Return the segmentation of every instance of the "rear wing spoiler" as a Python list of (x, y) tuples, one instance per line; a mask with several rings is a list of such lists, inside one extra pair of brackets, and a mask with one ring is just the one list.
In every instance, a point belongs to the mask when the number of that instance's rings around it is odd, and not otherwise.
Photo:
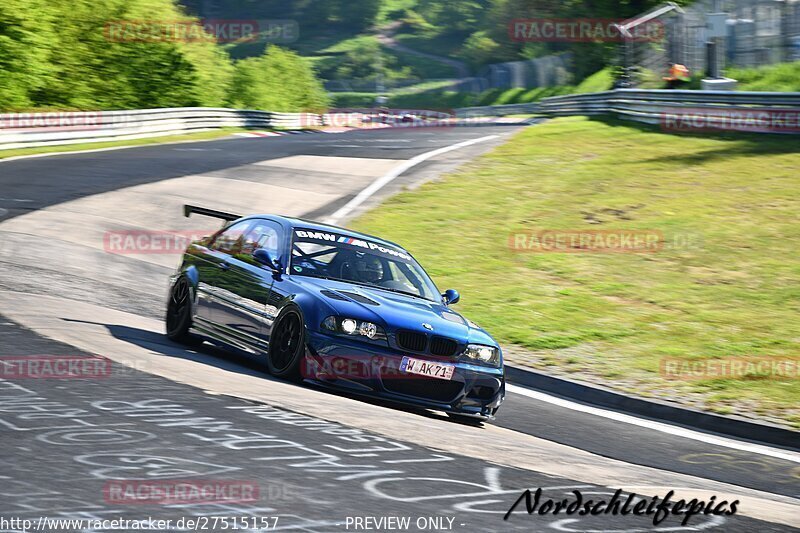
[(183, 209), (185, 217), (189, 218), (192, 214), (196, 214), (221, 219), (227, 222), (230, 222), (242, 218), (242, 215), (234, 214), (186, 204)]

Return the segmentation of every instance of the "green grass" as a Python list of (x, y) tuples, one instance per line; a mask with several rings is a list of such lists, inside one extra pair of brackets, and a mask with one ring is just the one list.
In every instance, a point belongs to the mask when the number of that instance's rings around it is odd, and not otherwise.
[(377, 93), (347, 92), (337, 92), (335, 93), (329, 93), (331, 97), (331, 107), (336, 108), (367, 107), (373, 107), (376, 105), (375, 100)]
[[(435, 91), (416, 93), (411, 93), (402, 89), (389, 95), (389, 99), (386, 105), (391, 108), (400, 109), (451, 109), (473, 105), (476, 99), (476, 95), (468, 93), (461, 93), (450, 91)], [(332, 106), (337, 108), (348, 107), (375, 107), (376, 93), (356, 92), (340, 92), (331, 94), (332, 98)]]
[[(667, 381), (659, 374), (659, 361), (666, 357), (687, 359), (751, 356), (799, 357), (800, 353), (800, 225), (796, 223), (800, 200), (797, 172), (800, 165), (797, 140), (791, 136), (750, 135), (708, 136), (672, 135), (644, 127), (572, 116), (525, 129), (505, 145), (451, 175), (395, 197), (353, 223), (353, 227), (405, 244), (442, 288), (457, 287), (464, 297), (459, 309), (493, 333), (503, 343), (528, 349), (525, 364), (608, 383), (612, 387), (660, 396), (698, 398), (711, 410), (743, 409), (778, 418), (800, 428), (800, 390), (797, 380), (721, 379), (692, 382)], [(521, 253), (510, 250), (507, 242), (512, 231), (546, 229), (630, 229), (663, 231), (664, 250), (651, 254), (551, 253)]]
[(415, 84), (397, 88), (392, 91), (395, 94), (413, 94), (439, 90), (444, 90), (444, 88), (449, 86), (453, 83), (449, 80), (427, 80)]
[(452, 78), (457, 77), (458, 73), (454, 67), (438, 61), (408, 53), (399, 51), (386, 47), (382, 47), (383, 52), (387, 57), (391, 58), (395, 61), (395, 65), (400, 68), (406, 67), (410, 68), (411, 74), (415, 77), (423, 79), (429, 79)]
[(585, 78), (581, 83), (577, 85), (575, 92), (580, 93), (602, 92), (611, 89), (614, 81), (611, 67), (607, 67)]
[[(344, 42), (357, 37), (355, 33), (339, 25), (330, 25), (326, 30), (304, 33), (301, 28), (299, 39), (295, 42), (279, 44), (281, 46), (291, 48), (304, 57), (311, 57), (325, 54), (324, 50), (334, 47), (340, 42)], [(239, 59), (261, 55), (268, 43), (264, 41), (255, 41), (251, 42), (231, 43), (221, 45), (235, 59)]]
[[(518, 88), (512, 89), (491, 89), (478, 94), (441, 90), (429, 90), (422, 92), (411, 92), (412, 89), (435, 88), (436, 84), (423, 82), (419, 85), (395, 91), (389, 95), (388, 106), (394, 108), (437, 109), (452, 109), (464, 107), (498, 105), (534, 102), (546, 97), (573, 94), (581, 92), (593, 92), (598, 85), (590, 86), (591, 91), (581, 85), (571, 86), (542, 87), (531, 89)], [(367, 107), (375, 105), (376, 93), (356, 92), (343, 92), (341, 93), (332, 93), (334, 107)], [(598, 90), (607, 90), (602, 87)]]
[(213, 131), (192, 133), (180, 135), (171, 135), (159, 137), (101, 142), (95, 142), (66, 145), (0, 150), (0, 159), (19, 156), (47, 153), (79, 151), (124, 146), (134, 146), (158, 144), (182, 141), (194, 141), (209, 140), (228, 136), (237, 132), (248, 131), (244, 128), (223, 128)]
[[(440, 90), (430, 90), (412, 93), (410, 88), (394, 91), (389, 97), (388, 107), (397, 108), (418, 108), (449, 109), (464, 107), (498, 105), (534, 102), (547, 97), (571, 94), (602, 91), (610, 89), (612, 81), (610, 70), (604, 69), (588, 77), (576, 86), (541, 87), (530, 89), (521, 88), (507, 89), (490, 89), (479, 94)], [(373, 106), (377, 95), (373, 93), (333, 93), (334, 107)], [(412, 89), (435, 89), (436, 84), (422, 83)]]
[(428, 92), (415, 94), (394, 94), (390, 96), (388, 106), (396, 108), (427, 109), (452, 109), (463, 107), (471, 106), (476, 99), (477, 95), (469, 93), (463, 93), (451, 91), (432, 91)]
[[(795, 92), (800, 91), (800, 60), (792, 63), (782, 63), (755, 68), (726, 68), (723, 74), (727, 77), (737, 80), (737, 91), (762, 91)], [(666, 88), (666, 84), (660, 75), (653, 71), (645, 71), (640, 74), (639, 88), (646, 89), (661, 89)], [(702, 80), (706, 77), (703, 71), (694, 71), (691, 76), (691, 80), (685, 88), (693, 90), (702, 90)]]
[(770, 91), (793, 92), (800, 91), (800, 60), (792, 63), (785, 63), (750, 69), (738, 69), (734, 68), (726, 69), (725, 75), (739, 81), (737, 89), (743, 91)]

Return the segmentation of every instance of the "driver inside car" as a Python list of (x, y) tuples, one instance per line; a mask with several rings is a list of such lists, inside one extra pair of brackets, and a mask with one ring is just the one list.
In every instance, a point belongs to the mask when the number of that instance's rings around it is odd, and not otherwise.
[(378, 284), (384, 279), (384, 270), (383, 265), (379, 258), (368, 254), (360, 254), (360, 257), (357, 257), (355, 261), (355, 272), (357, 281), (372, 284)]

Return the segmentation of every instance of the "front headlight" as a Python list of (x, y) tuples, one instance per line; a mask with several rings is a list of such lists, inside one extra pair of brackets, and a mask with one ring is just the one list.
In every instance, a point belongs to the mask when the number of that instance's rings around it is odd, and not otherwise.
[(499, 366), (499, 350), (495, 347), (483, 345), (471, 344), (467, 346), (467, 347), (463, 355), (467, 358), (486, 364), (490, 364), (494, 366)]
[(370, 322), (357, 320), (355, 319), (330, 316), (325, 319), (322, 324), (322, 328), (326, 330), (334, 333), (357, 337), (360, 336), (370, 340), (379, 341), (385, 341), (387, 337), (384, 329), (380, 326)]

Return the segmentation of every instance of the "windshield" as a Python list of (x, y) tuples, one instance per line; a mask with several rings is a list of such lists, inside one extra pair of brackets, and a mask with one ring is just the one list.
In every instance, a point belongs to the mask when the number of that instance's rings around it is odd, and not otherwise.
[(292, 274), (330, 279), (368, 286), (419, 297), (434, 301), (440, 301), (438, 290), (419, 264), (404, 250), (383, 244), (340, 234), (303, 229), (295, 229), (292, 247), (291, 270)]

